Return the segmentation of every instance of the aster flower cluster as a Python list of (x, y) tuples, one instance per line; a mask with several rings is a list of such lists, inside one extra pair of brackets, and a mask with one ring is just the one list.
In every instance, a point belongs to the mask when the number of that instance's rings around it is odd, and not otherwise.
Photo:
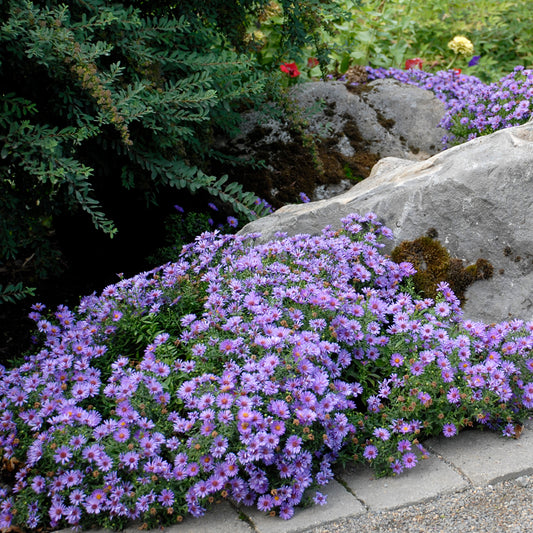
[(523, 124), (530, 118), (533, 107), (533, 70), (518, 66), (512, 72), (493, 84), (486, 84), (474, 76), (465, 75), (453, 70), (442, 71), (431, 73), (416, 69), (403, 70), (392, 68), (387, 69), (367, 67), (369, 80), (384, 78), (393, 78), (403, 83), (411, 84), (432, 91), (445, 105), (446, 112), (439, 126), (451, 132), (443, 138), (443, 147), (455, 145), (512, 126)]
[(480, 422), (511, 436), (533, 402), (533, 323), (514, 322), (488, 326), (462, 320), (458, 300), (444, 283), (438, 301), (416, 298), (405, 285), (414, 272), (410, 263), (397, 264), (380, 254), (381, 238), (393, 235), (371, 214), (346, 216), (339, 232), (327, 227), (319, 236), (278, 234), (272, 242), (253, 245), (256, 235), (242, 236), (205, 233), (184, 248), (179, 260), (107, 287), (100, 296), (85, 296), (75, 312), (61, 305), (51, 317), (38, 303), (32, 313), (43, 344), (16, 369), (0, 368), (0, 444), (3, 460), (20, 465), (12, 491), (0, 488), (0, 528), (21, 527), (83, 528), (94, 524), (119, 529), (133, 520), (150, 527), (181, 521), (184, 515), (202, 516), (209, 504), (224, 498), (289, 519), (301, 502), (327, 503), (319, 489), (332, 479), (334, 462), (349, 459), (371, 464), (378, 474), (399, 474), (425, 456), (422, 437), (440, 434), (451, 437), (465, 426)]

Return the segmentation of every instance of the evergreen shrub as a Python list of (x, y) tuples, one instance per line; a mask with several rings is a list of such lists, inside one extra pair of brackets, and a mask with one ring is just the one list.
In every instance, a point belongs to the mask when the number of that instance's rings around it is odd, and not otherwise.
[(70, 2), (10, 0), (0, 6), (0, 207), (0, 261), (12, 287), (18, 287), (16, 276), (23, 266), (32, 270), (34, 281), (58, 273), (62, 267), (59, 248), (55, 234), (62, 215), (84, 212), (96, 228), (112, 237), (119, 230), (112, 215), (133, 194), (141, 203), (154, 204), (169, 190), (206, 191), (248, 219), (261, 214), (255, 195), (223, 176), (210, 176), (207, 160), (218, 156), (212, 149), (213, 131), (233, 131), (238, 123), (237, 107), (263, 97), (266, 75), (257, 70), (248, 56), (227, 46), (224, 36), (192, 16), (173, 17), (170, 8), (157, 16), (127, 5), (96, 0)]

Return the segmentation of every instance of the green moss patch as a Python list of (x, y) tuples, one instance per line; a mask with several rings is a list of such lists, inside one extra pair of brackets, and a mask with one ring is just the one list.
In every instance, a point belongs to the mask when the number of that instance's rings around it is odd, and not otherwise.
[(452, 258), (447, 250), (436, 238), (437, 234), (434, 229), (429, 229), (428, 234), (411, 241), (403, 241), (391, 252), (391, 258), (396, 262), (410, 262), (418, 272), (413, 276), (414, 288), (426, 297), (435, 298), (437, 285), (444, 281), (448, 282), (453, 291), (463, 304), (465, 300), (465, 290), (475, 281), (492, 278), (493, 272), (493, 267), (490, 262), (482, 258), (478, 259), (476, 263), (465, 267), (462, 259)]

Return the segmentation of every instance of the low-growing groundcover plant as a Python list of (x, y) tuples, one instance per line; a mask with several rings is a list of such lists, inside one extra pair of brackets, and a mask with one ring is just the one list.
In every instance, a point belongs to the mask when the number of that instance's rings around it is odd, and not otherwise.
[(522, 66), (518, 66), (510, 73), (494, 83), (486, 84), (476, 77), (463, 74), (452, 69), (433, 73), (414, 68), (404, 70), (393, 68), (388, 69), (367, 67), (368, 79), (393, 78), (403, 83), (412, 84), (435, 93), (437, 97), (445, 103), (446, 112), (439, 126), (451, 132), (443, 140), (444, 147), (451, 146), (509, 127), (526, 123), (531, 118), (533, 93), (533, 69), (526, 69)]
[(452, 436), (466, 426), (480, 423), (512, 437), (533, 404), (533, 322), (514, 321), (491, 326), (462, 320), (458, 300), (443, 282), (437, 301), (416, 298), (407, 285), (414, 268), (408, 263), (397, 264), (380, 253), (381, 238), (393, 235), (373, 215), (345, 217), (342, 231), (325, 228), (320, 236), (279, 234), (267, 244), (254, 244), (255, 235), (244, 236), (205, 232), (184, 248), (179, 260), (109, 286), (101, 294), (84, 297), (76, 311), (61, 307), (51, 316), (37, 303), (31, 316), (37, 323), (41, 344), (18, 366), (0, 371), (0, 444), (4, 461), (21, 464), (11, 491), (1, 488), (0, 527), (87, 527), (94, 524), (119, 529), (134, 519), (150, 527), (181, 521), (186, 514), (201, 516), (211, 502), (224, 498), (289, 519), (298, 505), (310, 500), (323, 505), (327, 499), (319, 490), (332, 479), (334, 463), (351, 459), (371, 464), (378, 475), (396, 474), (413, 467), (425, 453), (421, 439), (434, 435)]

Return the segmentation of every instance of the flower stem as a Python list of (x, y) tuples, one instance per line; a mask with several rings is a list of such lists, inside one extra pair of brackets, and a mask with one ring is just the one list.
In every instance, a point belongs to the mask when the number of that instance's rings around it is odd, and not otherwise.
[(458, 55), (456, 52), (453, 58), (449, 64), (446, 68), (446, 70), (452, 69), (451, 68), (455, 62), (458, 56)]

